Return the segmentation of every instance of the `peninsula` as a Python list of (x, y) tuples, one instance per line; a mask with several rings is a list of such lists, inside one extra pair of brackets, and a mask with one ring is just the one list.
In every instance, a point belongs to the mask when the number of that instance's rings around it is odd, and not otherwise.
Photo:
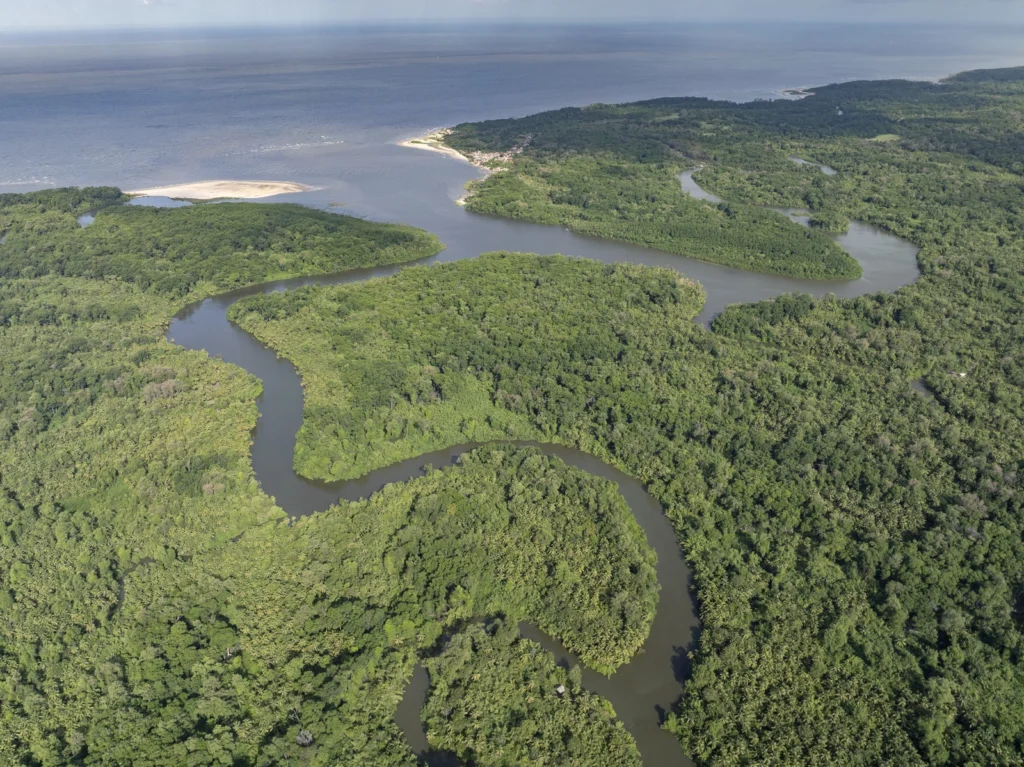
[(438, 130), (424, 136), (410, 139), (400, 142), (400, 146), (436, 152), (467, 161), (488, 174), (506, 169), (516, 156), (521, 155), (533, 138), (529, 135), (522, 137), (507, 150), (499, 151), (461, 151), (446, 143), (449, 137), (456, 131), (452, 128)]

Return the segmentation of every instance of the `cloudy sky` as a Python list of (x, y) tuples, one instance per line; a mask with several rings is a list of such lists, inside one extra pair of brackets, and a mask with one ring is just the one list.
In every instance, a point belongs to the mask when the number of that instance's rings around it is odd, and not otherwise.
[(774, 0), (543, 0), (1, 0), (4, 29), (41, 29), (99, 27), (162, 27), (336, 23), (359, 21), (407, 21), (428, 19), (544, 21), (653, 20), (725, 20), (796, 19), (848, 21), (915, 21), (973, 23), (1024, 24), (1024, 0)]

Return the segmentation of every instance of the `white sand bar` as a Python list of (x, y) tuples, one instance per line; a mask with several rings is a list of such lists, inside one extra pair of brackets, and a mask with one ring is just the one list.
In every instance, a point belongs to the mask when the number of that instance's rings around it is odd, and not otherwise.
[(131, 195), (142, 196), (157, 196), (198, 200), (209, 200), (225, 198), (242, 199), (254, 199), (270, 197), (278, 195), (313, 191), (313, 187), (291, 182), (218, 180), (190, 183), (132, 191), (126, 192)]
[(444, 154), (450, 157), (466, 161), (469, 159), (458, 151), (430, 138), (421, 138), (411, 139), (400, 142), (400, 146), (410, 148), (419, 149)]
[(473, 159), (448, 146), (444, 142), (445, 138), (453, 132), (451, 128), (437, 130), (424, 136), (413, 138), (399, 142), (400, 146), (440, 153), (458, 159), (470, 162), (479, 166)]

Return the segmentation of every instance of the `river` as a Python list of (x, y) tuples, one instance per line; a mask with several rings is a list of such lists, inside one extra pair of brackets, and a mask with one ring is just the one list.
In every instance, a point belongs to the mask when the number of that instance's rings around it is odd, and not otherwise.
[[(452, 447), (379, 469), (359, 479), (333, 484), (304, 479), (292, 470), (296, 436), (303, 421), (303, 389), (294, 366), (226, 319), (227, 309), (242, 296), (285, 290), (308, 284), (338, 285), (394, 274), (404, 267), (396, 266), (277, 281), (222, 294), (184, 308), (169, 325), (168, 338), (185, 348), (203, 350), (241, 367), (262, 380), (264, 389), (258, 403), (260, 414), (252, 445), (253, 468), (262, 487), (291, 515), (305, 515), (324, 510), (340, 499), (351, 500), (367, 497), (389, 483), (406, 481), (423, 474), (423, 465), (445, 466), (474, 445)], [(562, 446), (544, 445), (542, 449), (574, 466), (616, 482), (658, 556), (658, 576), (661, 589), (658, 611), (644, 649), (609, 678), (583, 667), (584, 688), (609, 699), (621, 721), (633, 735), (646, 765), (689, 765), (672, 736), (659, 727), (665, 715), (679, 699), (688, 670), (688, 652), (695, 647), (699, 624), (691, 577), (674, 532), (660, 506), (636, 480), (589, 455)], [(879, 230), (853, 222), (850, 233), (835, 237), (862, 265), (865, 277), (851, 282), (811, 282), (745, 272), (633, 246), (581, 237), (555, 227), (544, 227), (460, 212), (493, 234), (483, 238), (517, 251), (575, 253), (609, 263), (626, 261), (675, 268), (703, 282), (709, 301), (696, 320), (706, 323), (731, 302), (761, 300), (796, 290), (854, 295), (902, 287), (918, 277), (915, 246)], [(429, 680), (419, 666), (396, 717), (415, 751), (430, 760), (418, 714), (429, 691)], [(444, 252), (419, 263), (450, 262), (479, 255), (475, 240), (455, 239)], [(526, 623), (520, 627), (524, 636), (539, 642), (562, 663), (579, 664), (558, 642)], [(687, 173), (682, 175), (683, 188), (692, 195), (716, 203)], [(440, 157), (448, 165), (464, 166)]]
[[(803, 292), (818, 295), (833, 293), (839, 297), (848, 298), (875, 292), (889, 292), (916, 281), (920, 274), (917, 259), (918, 247), (879, 228), (856, 220), (851, 220), (848, 231), (840, 234), (830, 233), (830, 237), (860, 263), (863, 273), (860, 279), (845, 282), (825, 281), (804, 281), (787, 278), (777, 278), (797, 285), (781, 292)], [(691, 197), (711, 203), (719, 203), (723, 200), (700, 187), (693, 177), (695, 170), (689, 170), (680, 175), (681, 187)], [(809, 226), (809, 214), (805, 210), (773, 207), (770, 209), (805, 227)], [(710, 321), (709, 313), (717, 314), (725, 303), (737, 303), (731, 296), (712, 301), (709, 294), (709, 300), (700, 319)], [(769, 282), (764, 282), (763, 287), (767, 289)]]
[[(1020, 38), (1012, 27), (965, 29), (961, 25), (693, 24), (652, 25), (432, 26), (285, 30), (186, 30), (57, 35), (53, 40), (0, 32), (0, 108), (4, 116), (0, 152), (0, 191), (110, 183), (138, 189), (209, 179), (274, 179), (304, 182), (317, 190), (277, 199), (426, 228), (440, 237), (448, 249), (422, 263), (452, 262), (497, 249), (584, 256), (607, 263), (628, 262), (676, 268), (702, 283), (709, 298), (697, 321), (705, 325), (730, 303), (758, 301), (794, 291), (850, 297), (900, 288), (918, 278), (914, 247), (860, 224), (841, 243), (862, 264), (864, 276), (852, 282), (813, 282), (742, 272), (633, 246), (581, 237), (560, 229), (473, 215), (452, 203), (480, 172), (465, 163), (397, 146), (398, 140), (457, 122), (528, 114), (572, 104), (612, 103), (680, 94), (741, 101), (770, 96), (793, 86), (889, 77), (934, 78), (966, 69), (1017, 64)], [(293, 367), (226, 320), (225, 311), (238, 297), (317, 283), (338, 284), (394, 274), (398, 267), (274, 282), (215, 297), (185, 309), (172, 322), (167, 335), (185, 348), (208, 350), (263, 380), (251, 457), (258, 482), (292, 516), (322, 511), (340, 498), (362, 498), (389, 482), (415, 477), (424, 462), (443, 463), (445, 458), (422, 456), (337, 487), (304, 480), (292, 471), (295, 437), (302, 421), (302, 387)], [(616, 480), (660, 554), (659, 577), (663, 587), (658, 615), (645, 654), (608, 680), (584, 673), (588, 687), (609, 698), (637, 737), (648, 765), (673, 764), (672, 756), (655, 762), (666, 739), (650, 727), (658, 712), (638, 699), (649, 654), (665, 687), (645, 701), (675, 701), (686, 668), (675, 648), (694, 642), (693, 601), (675, 537), (664, 534), (664, 518), (636, 482), (583, 455), (548, 446), (544, 449), (587, 464), (587, 470)], [(414, 687), (402, 720), (412, 743), (420, 736)], [(680, 566), (671, 578), (660, 569)]]
[[(476, 445), (463, 445), (437, 451), (379, 469), (359, 479), (336, 483), (323, 483), (301, 477), (292, 470), (295, 439), (302, 422), (303, 394), (300, 380), (294, 366), (227, 319), (225, 310), (242, 296), (285, 289), (299, 285), (354, 282), (393, 273), (395, 268), (356, 270), (327, 278), (303, 278), (261, 285), (217, 296), (183, 310), (170, 324), (167, 338), (186, 348), (202, 350), (242, 367), (263, 381), (264, 390), (258, 401), (260, 415), (252, 445), (253, 468), (262, 487), (289, 515), (300, 516), (321, 511), (340, 500), (357, 500), (373, 494), (389, 483), (406, 481), (424, 474), (424, 465), (445, 466)], [(673, 528), (660, 507), (638, 481), (588, 454), (559, 445), (536, 445), (570, 465), (616, 482), (658, 557), (659, 607), (650, 633), (640, 653), (609, 678), (583, 668), (584, 687), (608, 699), (634, 737), (647, 765), (689, 765), (673, 736), (659, 728), (664, 715), (678, 701), (688, 669), (688, 651), (695, 647), (699, 624), (691, 577)], [(425, 674), (420, 667), (396, 718), (417, 753), (426, 745), (418, 714), (428, 690)], [(523, 635), (539, 642), (563, 663), (579, 664), (559, 643), (528, 624), (523, 626)]]

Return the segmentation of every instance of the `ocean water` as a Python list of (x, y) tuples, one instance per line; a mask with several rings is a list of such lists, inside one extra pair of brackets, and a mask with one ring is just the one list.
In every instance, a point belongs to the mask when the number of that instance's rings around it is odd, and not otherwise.
[[(318, 190), (279, 199), (422, 226), (438, 234), (449, 247), (429, 262), (457, 260), (495, 249), (553, 252), (677, 268), (700, 280), (709, 294), (703, 321), (732, 302), (759, 300), (794, 290), (852, 295), (899, 288), (917, 277), (913, 246), (878, 232), (860, 233), (865, 277), (846, 283), (813, 283), (777, 276), (746, 273), (635, 247), (579, 237), (560, 229), (476, 216), (454, 204), (467, 181), (480, 175), (470, 164), (396, 144), (404, 138), (460, 121), (519, 115), (562, 106), (687, 94), (737, 100), (772, 97), (783, 88), (862, 78), (935, 78), (966, 69), (1023, 63), (1020, 31), (999, 29), (704, 25), (651, 28), (523, 27), (331, 30), (314, 32), (33, 38), (0, 38), (0, 191), (24, 191), (54, 185), (114, 184), (129, 189), (199, 180), (230, 179), (299, 181)], [(289, 513), (306, 513), (332, 503), (337, 491), (297, 477), (292, 470), (294, 439), (302, 420), (302, 390), (293, 367), (226, 320), (225, 311), (240, 294), (275, 291), (319, 281), (342, 283), (395, 272), (397, 267), (342, 275), (281, 281), (206, 300), (180, 313), (167, 335), (185, 348), (209, 350), (261, 377), (265, 386), (253, 448), (253, 465), (260, 482)], [(697, 624), (687, 577), (677, 574), (663, 582), (661, 609), (644, 655), (610, 680), (584, 679), (614, 702), (650, 765), (687, 764), (674, 740), (657, 724), (678, 695)], [(408, 733), (420, 727), (416, 700), (398, 719)], [(401, 466), (375, 473), (365, 482), (400, 479)]]
[[(449, 161), (394, 147), (395, 141), (429, 129), (463, 121), (521, 115), (562, 106), (683, 95), (742, 100), (771, 97), (782, 88), (866, 78), (937, 78), (964, 69), (1024, 63), (1021, 29), (916, 26), (702, 25), (647, 27), (503, 26), (327, 29), (319, 30), (94, 34), (41, 37), (0, 35), (0, 191), (21, 191), (53, 185), (112, 184), (127, 188), (211, 178), (297, 180), (324, 188), (298, 202), (340, 202), (361, 215), (386, 218), (408, 215), (410, 199), (460, 189), (474, 173)], [(451, 166), (432, 182), (423, 177), (443, 165)]]
[(397, 145), (402, 139), (457, 122), (520, 115), (571, 105), (683, 95), (739, 100), (777, 97), (781, 89), (863, 78), (939, 78), (964, 69), (1024, 64), (1023, 29), (791, 25), (682, 25), (654, 27), (504, 27), (358, 28), (280, 32), (252, 31), (33, 37), (0, 37), (0, 193), (64, 185), (112, 184), (128, 190), (190, 181), (224, 179), (297, 181), (316, 191), (273, 198), (380, 220), (405, 222), (435, 232), (448, 247), (434, 261), (453, 261), (496, 249), (584, 256), (608, 262), (630, 261), (676, 268), (702, 283), (709, 296), (700, 320), (707, 321), (731, 303), (754, 301), (793, 291), (850, 296), (897, 288), (917, 279), (915, 257), (879, 246), (865, 262), (865, 278), (850, 283), (812, 282), (741, 272), (635, 247), (583, 238), (562, 229), (473, 215), (453, 203), (481, 172), (464, 161)]

